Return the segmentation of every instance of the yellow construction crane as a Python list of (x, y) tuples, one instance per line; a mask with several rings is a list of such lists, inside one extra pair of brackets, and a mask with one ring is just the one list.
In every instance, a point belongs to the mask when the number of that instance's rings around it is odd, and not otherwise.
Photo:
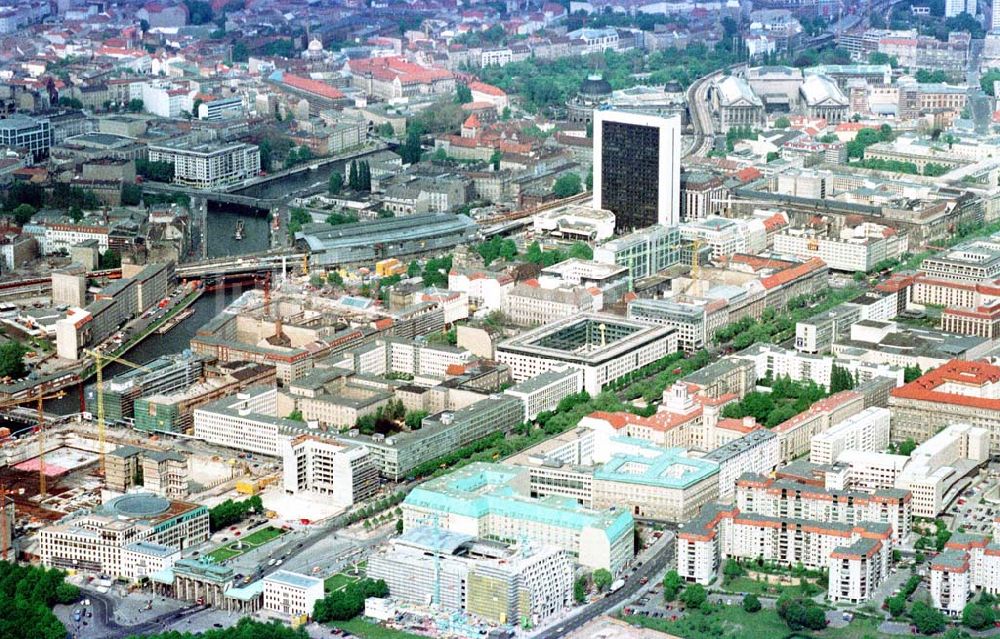
[(45, 464), (45, 448), (44, 428), (45, 424), (44, 415), (44, 400), (63, 398), (67, 394), (63, 391), (59, 391), (47, 396), (42, 392), (20, 398), (11, 399), (0, 402), (0, 408), (5, 408), (14, 407), (35, 402), (37, 409), (39, 452), (39, 495), (44, 498), (47, 491), (46, 485)]
[(85, 349), (85, 353), (93, 357), (95, 361), (96, 377), (97, 415), (99, 442), (99, 472), (101, 476), (105, 476), (106, 464), (106, 429), (104, 417), (104, 396), (103, 373), (104, 360), (110, 360), (138, 370), (150, 372), (148, 368), (142, 365), (136, 364), (117, 356), (109, 355), (90, 349)]

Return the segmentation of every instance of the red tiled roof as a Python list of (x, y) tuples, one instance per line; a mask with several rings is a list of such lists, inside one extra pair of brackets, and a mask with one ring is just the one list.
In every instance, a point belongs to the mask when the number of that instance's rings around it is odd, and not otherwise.
[(825, 267), (826, 263), (820, 258), (814, 257), (803, 263), (783, 270), (775, 274), (761, 280), (761, 284), (768, 290), (787, 284), (799, 278), (810, 274)]
[(1000, 400), (945, 392), (936, 389), (947, 383), (951, 383), (973, 387), (979, 387), (1000, 383), (1000, 368), (985, 361), (968, 361), (956, 359), (926, 373), (912, 382), (891, 390), (891, 396), (901, 399), (907, 399), (932, 403), (958, 405), (1000, 411)]
[(336, 88), (326, 83), (302, 77), (287, 73), (283, 73), (282, 82), (292, 88), (307, 92), (326, 98), (335, 100), (343, 98), (344, 94)]
[(862, 395), (854, 391), (842, 391), (824, 399), (817, 401), (806, 411), (797, 415), (774, 427), (772, 430), (779, 433), (789, 431), (794, 429), (803, 423), (818, 415), (828, 413), (851, 401), (862, 398)]
[(481, 93), (497, 97), (505, 97), (507, 94), (501, 89), (495, 86), (477, 81), (469, 83), (468, 88), (472, 91)]

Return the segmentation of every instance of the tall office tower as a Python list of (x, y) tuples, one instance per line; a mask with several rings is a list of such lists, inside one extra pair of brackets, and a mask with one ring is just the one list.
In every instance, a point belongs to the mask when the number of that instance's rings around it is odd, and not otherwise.
[(1000, 0), (993, 0), (991, 11), (991, 19), (990, 30), (995, 31), (1000, 30)]
[(679, 222), (680, 166), (680, 149), (681, 137), (679, 116), (663, 117), (631, 112), (595, 110), (593, 132), (593, 204), (594, 208), (611, 210), (616, 216), (615, 230), (619, 233), (656, 224), (675, 225)]
[(965, 12), (974, 17), (977, 12), (977, 4), (976, 0), (946, 0), (945, 5), (945, 17), (953, 17)]

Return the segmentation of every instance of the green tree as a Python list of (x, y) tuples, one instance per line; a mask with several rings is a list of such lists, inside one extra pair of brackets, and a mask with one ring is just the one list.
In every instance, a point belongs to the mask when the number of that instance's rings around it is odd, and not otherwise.
[(739, 562), (732, 558), (728, 558), (723, 567), (723, 574), (726, 579), (733, 579), (742, 576), (746, 572)]
[(121, 256), (115, 249), (109, 249), (100, 254), (99, 261), (99, 267), (102, 269), (116, 269), (121, 267)]
[(123, 183), (120, 195), (121, 202), (123, 205), (134, 206), (138, 205), (142, 202), (143, 190), (140, 185), (127, 183)]
[(552, 189), (553, 194), (558, 198), (567, 198), (582, 192), (582, 181), (580, 175), (576, 173), (566, 173), (557, 178)]
[(404, 163), (409, 164), (415, 164), (419, 162), (423, 153), (421, 141), (421, 132), (419, 127), (412, 123), (408, 128), (404, 142), (399, 149), (399, 153)]
[(467, 104), (473, 102), (471, 91), (468, 85), (462, 83), (456, 84), (456, 102), (459, 104)]
[(751, 593), (744, 596), (742, 606), (745, 611), (749, 613), (754, 613), (759, 611), (762, 607), (761, 603), (757, 597)]
[(919, 365), (911, 365), (905, 367), (904, 372), (904, 382), (909, 383), (916, 380), (918, 378), (923, 374)]
[(186, 0), (185, 4), (188, 10), (188, 17), (190, 24), (197, 25), (201, 25), (211, 23), (214, 17), (212, 7), (210, 3), (200, 0)]
[(344, 180), (342, 173), (336, 171), (331, 174), (329, 181), (328, 190), (331, 195), (338, 195), (342, 189)]
[(989, 605), (983, 605), (978, 602), (971, 602), (964, 607), (962, 614), (962, 624), (974, 630), (981, 630), (993, 626), (996, 619), (994, 609)]
[(409, 430), (417, 430), (421, 428), (423, 419), (428, 416), (427, 411), (419, 410), (413, 410), (406, 413), (404, 420), (404, 422)]
[(0, 345), (0, 377), (10, 377), (16, 379), (22, 379), (27, 373), (24, 357), (28, 350), (25, 346), (17, 342), (9, 341)]
[(17, 225), (22, 226), (30, 222), (32, 218), (37, 211), (31, 204), (20, 204), (13, 209), (12, 214)]
[(899, 444), (897, 448), (898, 454), (906, 456), (910, 456), (917, 446), (916, 442), (912, 438), (908, 438)]
[(583, 575), (575, 580), (574, 585), (574, 592), (573, 590), (574, 601), (578, 604), (583, 604), (586, 600), (586, 594), (587, 576)]
[(300, 410), (294, 410), (286, 416), (286, 419), (294, 421), (304, 422), (305, 421)]
[(376, 128), (376, 132), (380, 137), (389, 138), (393, 137), (395, 134), (393, 127), (391, 123), (386, 122), (381, 124)]
[(567, 257), (585, 260), (593, 260), (593, 248), (585, 242), (580, 241), (576, 241), (569, 249), (567, 253)]
[(313, 619), (321, 624), (331, 621), (344, 621), (358, 616), (364, 609), (365, 598), (374, 597), (383, 598), (389, 596), (389, 589), (383, 580), (364, 579), (350, 584), (341, 589), (327, 593), (324, 598), (316, 602), (313, 612)]
[(327, 272), (327, 282), (331, 285), (339, 287), (343, 287), (344, 283), (343, 279), (339, 272), (334, 270)]
[(670, 602), (676, 600), (683, 586), (683, 582), (676, 570), (670, 570), (665, 575), (662, 583), (663, 587), (663, 593), (665, 601)]
[(774, 123), (774, 128), (779, 129), (786, 129), (790, 127), (791, 123), (788, 117), (784, 116), (779, 116)]
[(916, 601), (911, 608), (911, 618), (919, 633), (927, 635), (934, 634), (943, 630), (946, 625), (946, 620), (942, 613), (933, 608), (923, 601)]
[(73, 205), (69, 211), (69, 215), (72, 220), (74, 224), (79, 224), (83, 220), (84, 216), (83, 212), (79, 206)]
[(695, 609), (701, 607), (707, 600), (707, 592), (701, 584), (693, 583), (686, 587), (680, 597), (681, 600), (688, 609)]
[(891, 616), (895, 618), (904, 614), (906, 610), (906, 599), (900, 595), (896, 595), (886, 599), (887, 608)]
[(127, 111), (135, 113), (142, 112), (144, 108), (144, 103), (142, 99), (135, 98), (137, 99), (132, 99), (127, 102), (126, 107)]
[(304, 208), (296, 207), (289, 210), (289, 221), (287, 228), (289, 234), (293, 235), (300, 230), (304, 224), (312, 223), (312, 217)]
[(594, 584), (599, 590), (603, 591), (610, 587), (613, 582), (613, 576), (607, 569), (601, 568), (594, 571), (592, 576)]
[(855, 388), (856, 382), (854, 377), (849, 370), (837, 365), (833, 365), (831, 372), (830, 392), (835, 393), (847, 390)]
[(407, 274), (408, 278), (414, 278), (419, 276), (421, 272), (421, 268), (418, 262), (415, 260), (410, 262), (407, 270)]
[(404, 523), (402, 519), (398, 519), (396, 520), (396, 524), (395, 526), (397, 535), (401, 535), (403, 533), (404, 529)]

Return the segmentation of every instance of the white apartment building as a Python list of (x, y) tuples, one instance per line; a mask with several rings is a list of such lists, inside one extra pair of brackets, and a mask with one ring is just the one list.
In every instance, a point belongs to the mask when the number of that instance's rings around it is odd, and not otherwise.
[(469, 364), (474, 359), (474, 355), (465, 349), (441, 344), (428, 344), (400, 338), (386, 338), (376, 340), (348, 350), (341, 354), (338, 366), (352, 370), (361, 375), (384, 375), (388, 373), (404, 373), (419, 378), (441, 379), (447, 376), (449, 366)]
[(833, 238), (825, 237), (813, 231), (804, 229), (789, 229), (774, 236), (774, 252), (792, 254), (804, 259), (819, 257), (833, 270), (852, 272), (866, 272), (872, 270), (881, 261), (899, 257), (908, 251), (907, 235), (898, 233), (892, 228), (870, 223), (866, 223), (853, 228), (845, 228), (839, 237)]
[(516, 326), (539, 326), (583, 312), (600, 311), (603, 306), (603, 296), (598, 292), (597, 296), (584, 287), (554, 287), (550, 288), (524, 283), (520, 283), (513, 286), (504, 299), (502, 309), (505, 316)]
[(865, 602), (869, 599), (888, 575), (893, 542), (891, 526), (885, 524), (865, 521), (849, 524), (796, 518), (792, 516), (772, 517), (713, 504), (703, 510), (699, 517), (687, 523), (678, 534), (677, 569), (683, 580), (709, 585), (715, 580), (722, 561), (729, 558), (747, 561), (762, 559), (788, 565), (802, 565), (808, 568), (829, 570), (831, 577), (828, 598), (833, 601)]
[(900, 476), (910, 459), (906, 456), (875, 452), (866, 452), (847, 449), (840, 453), (836, 460), (839, 465), (846, 466), (846, 476), (840, 484), (845, 488), (867, 492), (895, 487)]
[(207, 442), (239, 450), (275, 457), (280, 456), (280, 433), (283, 427), (294, 431), (303, 427), (302, 423), (276, 417), (278, 410), (279, 395), (276, 388), (250, 388), (232, 397), (227, 397), (194, 410), (193, 420), (194, 436)]
[(689, 241), (699, 240), (703, 246), (711, 247), (713, 260), (731, 256), (736, 253), (756, 254), (767, 248), (767, 230), (761, 218), (733, 219), (714, 216), (707, 218), (694, 220), (681, 224), (679, 228), (682, 239)]
[(321, 579), (285, 570), (278, 570), (264, 577), (263, 582), (263, 609), (289, 619), (312, 615), (316, 601), (324, 598), (324, 581)]
[(754, 346), (734, 354), (734, 358), (754, 361), (757, 379), (768, 377), (775, 379), (787, 376), (793, 381), (813, 381), (829, 389), (833, 367), (837, 366), (848, 371), (861, 383), (877, 377), (885, 377), (895, 380), (895, 386), (903, 385), (905, 371), (902, 367), (885, 364), (864, 362), (859, 360), (842, 360), (805, 353), (770, 344), (755, 344)]
[(888, 564), (891, 554), (886, 552), (886, 547), (882, 541), (863, 535), (850, 545), (837, 548), (833, 551), (827, 564), (829, 572), (828, 589), (828, 598), (832, 601), (840, 601), (852, 603), (860, 603), (870, 600), (875, 594), (878, 587), (888, 574)]
[(240, 183), (258, 175), (261, 169), (259, 148), (255, 145), (236, 143), (223, 145), (208, 143), (197, 144), (185, 143), (149, 145), (149, 160), (174, 164), (174, 183), (201, 189), (211, 189)]
[(549, 370), (505, 390), (505, 394), (510, 395), (520, 400), (524, 406), (524, 422), (529, 422), (533, 420), (543, 411), (553, 411), (562, 399), (583, 390), (583, 373), (578, 369), (566, 366), (561, 368)]
[(46, 223), (44, 227), (44, 234), (40, 238), (41, 254), (47, 255), (69, 249), (88, 240), (97, 240), (99, 251), (103, 253), (109, 249), (109, 228), (102, 226), (81, 225), (56, 223)]
[(988, 535), (955, 532), (946, 544), (944, 550), (931, 561), (930, 577), (931, 585), (930, 590), (932, 603), (938, 609), (952, 617), (959, 617), (977, 589), (992, 594), (1000, 593), (1000, 544)]
[(783, 478), (779, 469), (777, 478), (746, 475), (737, 481), (735, 505), (742, 514), (751, 512), (768, 517), (783, 517), (836, 523), (848, 525), (860, 522), (875, 522), (890, 525), (892, 537), (899, 544), (910, 534), (912, 523), (912, 497), (908, 491), (894, 488), (879, 490), (869, 493), (813, 486), (794, 479)]
[(368, 448), (314, 435), (299, 435), (290, 437), (281, 437), (280, 446), (282, 459), (283, 487), (287, 494), (309, 493), (323, 496), (339, 507), (348, 507), (376, 494), (379, 486), (379, 469)]
[(193, 108), (193, 100), (191, 96), (194, 92), (188, 89), (161, 82), (148, 82), (140, 84), (134, 84), (130, 90), (135, 93), (134, 98), (141, 99), (145, 111), (163, 118), (179, 118), (183, 111), (191, 112)]
[(987, 461), (990, 455), (990, 435), (988, 430), (965, 424), (953, 424), (918, 446), (910, 456), (910, 460), (897, 480), (897, 487), (911, 491), (913, 495), (913, 511), (916, 516), (935, 518), (945, 507), (945, 496), (959, 480)]
[(478, 271), (464, 271), (453, 268), (449, 275), (448, 290), (467, 293), (470, 306), (476, 311), (488, 312), (494, 310), (501, 310), (505, 296), (514, 285), (513, 277), (505, 273), (490, 273)]
[(858, 414), (848, 418), (828, 430), (813, 436), (811, 440), (809, 462), (817, 464), (833, 464), (844, 451), (877, 452), (883, 451), (888, 447), (890, 431), (890, 410), (879, 407), (871, 407)]
[(737, 480), (746, 473), (763, 474), (769, 473), (779, 465), (780, 457), (780, 438), (768, 429), (759, 428), (737, 439), (727, 443), (705, 455), (703, 459), (719, 464), (719, 502), (730, 503), (735, 497)]

